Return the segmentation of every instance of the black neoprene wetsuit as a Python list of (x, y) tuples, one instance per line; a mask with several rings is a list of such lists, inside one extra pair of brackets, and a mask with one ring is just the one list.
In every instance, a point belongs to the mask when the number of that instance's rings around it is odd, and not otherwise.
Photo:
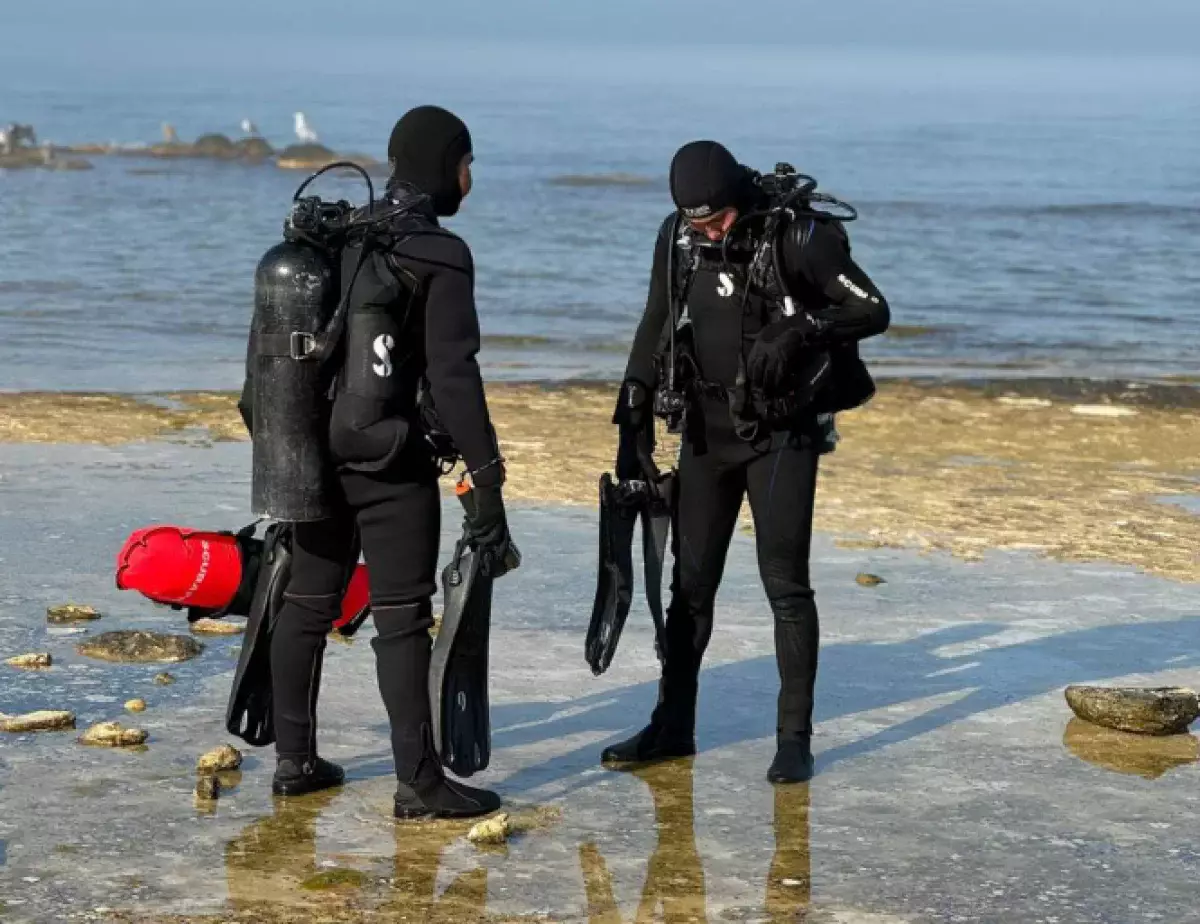
[[(889, 307), (877, 288), (852, 259), (846, 233), (834, 221), (800, 219), (781, 232), (780, 266), (797, 309), (827, 321), (819, 348), (829, 351), (835, 371), (812, 410), (750, 441), (738, 437), (727, 399), (694, 394), (679, 460), (679, 488), (673, 544), (675, 562), (667, 624), (667, 654), (656, 724), (690, 731), (694, 727), (698, 672), (712, 630), (714, 601), (743, 498), (748, 496), (754, 521), (760, 573), (775, 620), (776, 651), (781, 682), (777, 725), (781, 737), (810, 734), (818, 648), (818, 616), (808, 570), (818, 456), (832, 448), (832, 411), (859, 404), (874, 389), (857, 353), (857, 341), (883, 332), (889, 324)], [(752, 249), (733, 240), (724, 262), (719, 246), (701, 248), (701, 259), (687, 290), (686, 306), (700, 376), (705, 382), (733, 390), (739, 371), (739, 351), (748, 352), (779, 296), (754, 285), (746, 297), (747, 271)], [(655, 358), (670, 318), (667, 269), (674, 215), (663, 224), (657, 241), (647, 302), (625, 373), (651, 391), (657, 387)]]

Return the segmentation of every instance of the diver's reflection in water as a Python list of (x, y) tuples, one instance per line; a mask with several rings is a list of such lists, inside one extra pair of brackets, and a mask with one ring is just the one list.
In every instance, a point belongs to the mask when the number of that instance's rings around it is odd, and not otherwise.
[[(648, 865), (647, 876), (634, 924), (662, 921), (666, 924), (701, 924), (706, 921), (706, 894), (703, 867), (695, 841), (693, 806), (693, 760), (675, 760), (632, 772), (649, 785), (654, 803), (658, 841)], [(809, 820), (810, 795), (808, 784), (775, 787), (773, 828), (775, 848), (768, 876), (765, 907), (768, 920), (774, 924), (805, 921), (811, 896), (810, 831)], [(623, 924), (614, 895), (613, 883), (605, 861), (594, 843), (581, 846), (580, 857), (587, 898), (589, 924)]]
[[(669, 924), (706, 921), (706, 903), (703, 867), (695, 844), (693, 788), (693, 759), (680, 759), (642, 768), (630, 772), (649, 785), (654, 804), (658, 843), (648, 865), (647, 876), (635, 922), (665, 921)], [(590, 924), (622, 924), (613, 892), (613, 884), (604, 859), (594, 844), (585, 844), (579, 849), (588, 903)]]
[(225, 856), (229, 901), (237, 911), (254, 910), (268, 904), (301, 902), (313, 894), (302, 889), (302, 884), (321, 871), (316, 864), (316, 826), (319, 815), (338, 794), (329, 790), (306, 797), (274, 800), (274, 813), (250, 825), (226, 846)]
[(810, 791), (808, 783), (775, 786), (773, 823), (775, 848), (768, 876), (765, 911), (771, 924), (805, 921), (811, 896), (810, 823)]
[(395, 826), (395, 855), (394, 876), (389, 898), (382, 908), (381, 920), (392, 922), (421, 922), (429, 924), (470, 924), (484, 920), (487, 897), (487, 868), (478, 867), (460, 874), (441, 895), (437, 895), (437, 879), (444, 851), (452, 843), (462, 839), (468, 828), (462, 825), (443, 822), (399, 824)]
[(359, 888), (370, 878), (352, 871), (325, 869), (317, 865), (317, 819), (338, 794), (333, 790), (304, 797), (274, 800), (274, 814), (250, 825), (228, 845), (225, 852), (229, 898), (233, 911), (254, 913), (259, 920), (278, 920), (280, 915), (269, 913), (280, 905), (327, 910), (336, 905), (346, 921), (356, 898), (365, 897), (372, 908), (371, 921), (471, 924), (483, 920), (487, 898), (487, 870), (481, 866), (459, 875), (439, 897), (437, 893), (437, 878), (444, 851), (452, 843), (462, 839), (468, 829), (465, 825), (439, 822), (396, 824), (393, 880), (380, 902), (376, 890), (364, 897)]

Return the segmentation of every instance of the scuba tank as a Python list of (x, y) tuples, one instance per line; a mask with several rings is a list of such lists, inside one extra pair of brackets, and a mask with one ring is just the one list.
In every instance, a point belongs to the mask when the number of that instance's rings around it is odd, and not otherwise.
[[(255, 276), (255, 305), (250, 337), (252, 388), (252, 510), (255, 515), (293, 522), (321, 520), (332, 516), (331, 475), (328, 448), (330, 374), (325, 364), (339, 342), (340, 257), (351, 207), (348, 202), (327, 203), (316, 197), (300, 198), (306, 187), (327, 169), (356, 166), (337, 162), (312, 175), (298, 189), (284, 227), (284, 240), (269, 249), (259, 262)], [(374, 191), (367, 177), (373, 206)]]

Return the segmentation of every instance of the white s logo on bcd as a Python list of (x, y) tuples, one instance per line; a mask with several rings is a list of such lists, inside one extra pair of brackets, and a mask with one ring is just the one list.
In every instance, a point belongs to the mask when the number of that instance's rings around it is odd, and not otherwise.
[(722, 271), (719, 275), (719, 285), (717, 291), (720, 296), (728, 298), (733, 294), (735, 287), (734, 281), (730, 275)]
[(393, 365), (391, 359), (390, 352), (394, 347), (395, 343), (393, 337), (389, 334), (381, 334), (374, 339), (373, 346), (373, 352), (382, 361), (371, 366), (377, 376), (385, 378), (390, 377), (393, 371)]

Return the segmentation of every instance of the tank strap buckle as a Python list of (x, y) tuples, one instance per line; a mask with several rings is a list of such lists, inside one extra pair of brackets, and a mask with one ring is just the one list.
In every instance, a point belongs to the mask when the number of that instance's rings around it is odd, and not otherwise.
[(290, 348), (289, 355), (294, 360), (301, 360), (306, 359), (317, 350), (316, 337), (311, 333), (299, 331), (292, 331), (290, 337)]

